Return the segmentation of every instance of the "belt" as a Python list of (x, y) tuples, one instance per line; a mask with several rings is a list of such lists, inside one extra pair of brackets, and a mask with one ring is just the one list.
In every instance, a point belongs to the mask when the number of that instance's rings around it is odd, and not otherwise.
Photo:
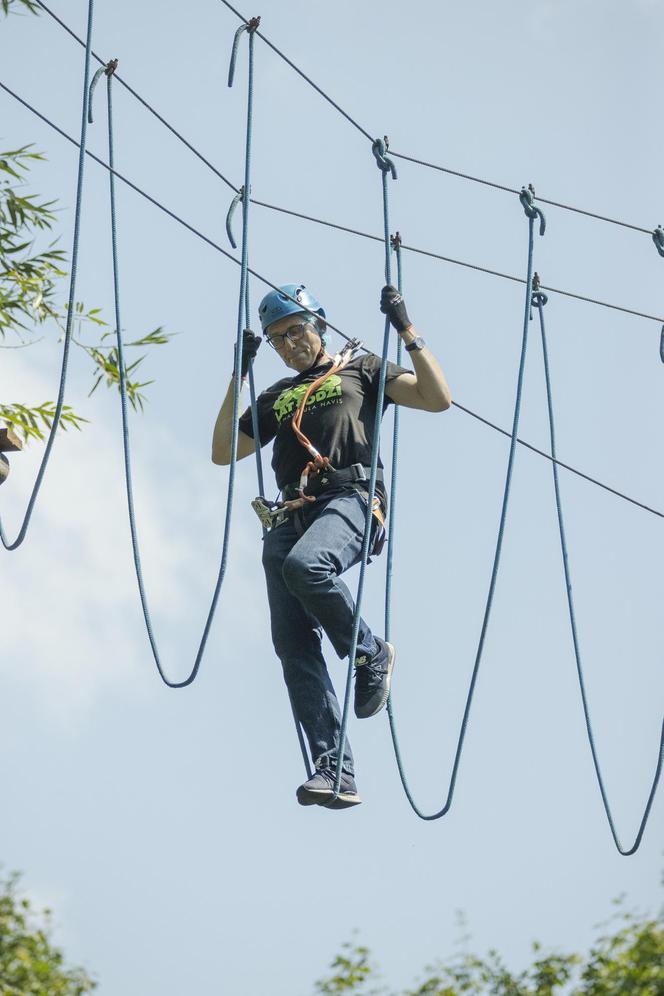
[[(341, 487), (348, 485), (355, 485), (362, 482), (366, 483), (367, 487), (370, 479), (371, 469), (359, 463), (357, 463), (345, 468), (333, 470), (328, 467), (310, 480), (307, 493), (314, 496), (328, 488)], [(299, 481), (286, 485), (282, 490), (283, 499), (287, 501), (298, 496)], [(385, 481), (382, 469), (377, 469), (376, 482), (381, 484)]]

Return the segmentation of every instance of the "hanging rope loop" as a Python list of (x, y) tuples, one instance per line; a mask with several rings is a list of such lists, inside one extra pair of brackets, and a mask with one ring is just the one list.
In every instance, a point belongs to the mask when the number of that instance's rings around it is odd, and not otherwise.
[(531, 183), (527, 188), (524, 186), (519, 194), (519, 198), (526, 214), (529, 218), (534, 220), (539, 218), (540, 222), (539, 233), (541, 237), (545, 233), (546, 221), (543, 211), (534, 204), (535, 191)]
[(237, 244), (234, 238), (231, 225), (232, 223), (232, 219), (238, 205), (239, 204), (244, 202), (244, 193), (245, 189), (242, 185), (232, 201), (226, 217), (226, 230), (229, 241), (233, 249), (237, 249)]
[(375, 157), (379, 169), (384, 173), (391, 173), (393, 179), (397, 180), (397, 174), (395, 165), (392, 159), (386, 155), (389, 147), (389, 142), (387, 136), (382, 139), (378, 138), (373, 141), (372, 146), (372, 151)]
[(660, 256), (664, 257), (664, 230), (660, 225), (653, 231), (652, 236), (653, 241), (658, 252)]
[(239, 41), (243, 33), (247, 32), (252, 36), (256, 31), (260, 25), (261, 17), (252, 17), (247, 23), (241, 25), (237, 30), (234, 37), (228, 76), (228, 88), (233, 86)]
[(103, 74), (110, 78), (118, 67), (118, 58), (109, 61), (106, 66), (99, 68), (95, 73), (90, 84), (88, 94), (88, 123), (93, 124), (92, 100), (94, 92), (99, 80)]

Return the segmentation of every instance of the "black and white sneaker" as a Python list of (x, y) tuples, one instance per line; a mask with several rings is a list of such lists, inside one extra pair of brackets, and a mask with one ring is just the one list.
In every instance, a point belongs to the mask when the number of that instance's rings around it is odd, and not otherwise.
[(391, 679), (396, 656), (394, 647), (378, 637), (374, 637), (379, 649), (377, 653), (371, 658), (357, 657), (355, 661), (355, 685), (354, 708), (357, 718), (369, 718), (378, 713), (385, 705), (389, 696)]
[(320, 767), (311, 778), (297, 788), (297, 802), (302, 806), (317, 805), (324, 806), (331, 809), (344, 809), (360, 804), (361, 800), (353, 776), (343, 771), (338, 796), (334, 799), (335, 770), (330, 767)]

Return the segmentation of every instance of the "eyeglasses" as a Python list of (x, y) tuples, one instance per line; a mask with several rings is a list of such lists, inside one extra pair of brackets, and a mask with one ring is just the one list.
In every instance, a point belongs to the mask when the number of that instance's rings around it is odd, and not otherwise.
[(283, 350), (286, 338), (292, 345), (302, 339), (306, 330), (311, 327), (309, 322), (294, 324), (285, 330), (285, 332), (275, 335), (265, 335), (266, 341), (278, 352)]

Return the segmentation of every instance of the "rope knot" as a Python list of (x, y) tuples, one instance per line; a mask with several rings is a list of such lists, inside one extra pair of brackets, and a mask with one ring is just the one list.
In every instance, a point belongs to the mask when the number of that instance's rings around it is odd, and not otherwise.
[(384, 173), (391, 173), (393, 179), (397, 180), (397, 174), (395, 165), (392, 159), (387, 156), (387, 151), (389, 147), (389, 142), (387, 136), (382, 139), (378, 138), (373, 141), (372, 146), (372, 151), (375, 157), (379, 169)]
[(653, 231), (652, 236), (653, 241), (657, 250), (660, 255), (664, 257), (664, 230), (660, 225)]
[(533, 219), (539, 218), (540, 221), (539, 234), (543, 236), (546, 225), (546, 220), (542, 211), (534, 203), (535, 191), (533, 186), (530, 183), (527, 188), (524, 186), (519, 194), (519, 198), (526, 214), (529, 219)]

